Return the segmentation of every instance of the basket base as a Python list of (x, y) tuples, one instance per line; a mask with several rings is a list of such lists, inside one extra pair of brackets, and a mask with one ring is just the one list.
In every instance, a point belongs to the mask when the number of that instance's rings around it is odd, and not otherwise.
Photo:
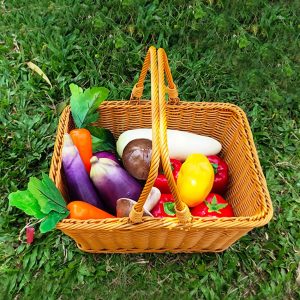
[(189, 250), (177, 249), (137, 249), (139, 248), (133, 249), (125, 249), (105, 250), (85, 249), (79, 244), (77, 244), (77, 246), (81, 251), (89, 253), (110, 254), (130, 254), (151, 253), (166, 253), (164, 254), (171, 253), (175, 253), (173, 254), (180, 253), (217, 253), (222, 252), (228, 249), (229, 247), (222, 249), (211, 250), (209, 249), (198, 249), (200, 250), (194, 249)]

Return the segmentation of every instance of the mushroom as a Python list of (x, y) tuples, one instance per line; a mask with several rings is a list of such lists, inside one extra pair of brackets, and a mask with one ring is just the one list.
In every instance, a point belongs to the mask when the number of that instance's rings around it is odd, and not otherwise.
[[(118, 218), (127, 217), (128, 217), (133, 207), (137, 202), (131, 199), (127, 198), (121, 198), (117, 200), (116, 205), (116, 213)], [(144, 209), (143, 212), (143, 216), (153, 216), (150, 212)]]
[(140, 138), (142, 139), (135, 139), (128, 143), (124, 149), (122, 156), (122, 159), (124, 167), (128, 172), (130, 174), (137, 179), (142, 180), (146, 180), (148, 176), (150, 168), (152, 149), (152, 141), (148, 139)]
[[(151, 211), (158, 202), (161, 196), (160, 190), (153, 186), (144, 204), (143, 211), (144, 211), (143, 216), (153, 216), (150, 211)], [(121, 198), (117, 200), (116, 209), (117, 217), (121, 218), (122, 217), (128, 217), (133, 207), (137, 202), (131, 199), (127, 198)]]

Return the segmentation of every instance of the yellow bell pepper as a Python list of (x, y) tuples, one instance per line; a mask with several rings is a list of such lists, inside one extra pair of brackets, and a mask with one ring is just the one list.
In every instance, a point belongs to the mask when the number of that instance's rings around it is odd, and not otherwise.
[(212, 166), (210, 162), (206, 156), (202, 154), (192, 154), (187, 157), (185, 162), (183, 163), (178, 175), (177, 181), (177, 185), (182, 201), (186, 203), (190, 207), (194, 207), (204, 201), (206, 197), (210, 192), (212, 188), (214, 180), (214, 171)]

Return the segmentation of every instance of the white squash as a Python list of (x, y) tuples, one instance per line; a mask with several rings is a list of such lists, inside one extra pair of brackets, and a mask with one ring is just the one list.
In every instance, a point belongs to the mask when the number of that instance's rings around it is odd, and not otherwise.
[[(200, 153), (207, 156), (210, 155), (216, 155), (221, 151), (222, 147), (221, 143), (215, 139), (207, 136), (199, 135), (190, 132), (168, 129), (167, 131), (168, 145), (170, 158), (177, 159), (183, 161), (191, 154), (196, 153)], [(116, 144), (118, 153), (121, 158), (122, 154), (125, 147), (129, 142), (135, 139), (143, 138), (152, 140), (152, 130), (150, 129), (140, 128), (126, 131), (121, 134), (118, 139)]]

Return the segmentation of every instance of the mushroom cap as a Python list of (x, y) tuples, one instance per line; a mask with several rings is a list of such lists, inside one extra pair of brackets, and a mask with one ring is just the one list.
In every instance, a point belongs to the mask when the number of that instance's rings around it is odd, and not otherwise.
[(123, 151), (122, 158), (123, 164), (125, 168), (128, 172), (130, 174), (137, 179), (142, 180), (146, 180), (148, 176), (150, 169), (152, 149), (152, 141), (148, 139), (140, 138), (142, 139), (136, 139), (129, 142), (126, 146)]

